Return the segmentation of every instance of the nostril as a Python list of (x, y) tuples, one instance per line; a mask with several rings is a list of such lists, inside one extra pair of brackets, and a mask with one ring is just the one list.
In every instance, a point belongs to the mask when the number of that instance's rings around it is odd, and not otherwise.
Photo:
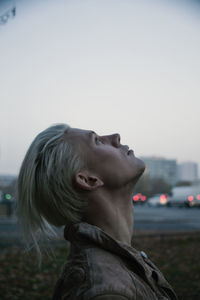
[(119, 147), (120, 143), (120, 139), (121, 139), (120, 135), (117, 133), (118, 134), (114, 134), (113, 137), (113, 143), (115, 147)]
[(120, 141), (121, 139), (120, 134), (117, 134), (118, 138), (118, 142), (120, 145)]

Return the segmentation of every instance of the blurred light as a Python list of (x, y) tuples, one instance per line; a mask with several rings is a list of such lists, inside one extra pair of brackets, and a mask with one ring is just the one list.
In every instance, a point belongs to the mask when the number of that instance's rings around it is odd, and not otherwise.
[(12, 198), (10, 194), (5, 194), (5, 198), (6, 200), (10, 200)]
[(188, 201), (190, 201), (190, 202), (194, 200), (194, 198), (191, 194), (189, 197), (188, 195)]
[(166, 195), (162, 194), (160, 197), (160, 204), (164, 204), (163, 205), (167, 203), (167, 199)]
[(141, 199), (142, 201), (146, 201), (146, 196), (142, 195), (141, 194)]
[(196, 199), (199, 200), (200, 200), (200, 194), (198, 194), (197, 196), (196, 194)]
[(138, 195), (134, 195), (136, 196), (133, 196), (133, 200), (136, 201), (140, 200), (139, 199)]

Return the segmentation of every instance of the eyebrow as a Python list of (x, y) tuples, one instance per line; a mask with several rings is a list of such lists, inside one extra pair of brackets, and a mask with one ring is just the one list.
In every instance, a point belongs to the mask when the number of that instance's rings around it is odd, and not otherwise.
[(90, 141), (92, 141), (93, 137), (93, 135), (95, 135), (97, 134), (93, 131), (89, 131), (88, 136)]
[(89, 135), (90, 139), (94, 134), (97, 134), (93, 131), (90, 131), (88, 135)]

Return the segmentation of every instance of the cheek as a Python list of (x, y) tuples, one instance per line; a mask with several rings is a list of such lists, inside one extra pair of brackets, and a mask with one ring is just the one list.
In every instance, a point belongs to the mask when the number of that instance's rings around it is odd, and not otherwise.
[(89, 161), (90, 159), (94, 162), (92, 163), (97, 162), (99, 164), (104, 163), (102, 164), (116, 165), (123, 159), (122, 155), (119, 151), (108, 148), (109, 149), (98, 149), (98, 150), (91, 153), (91, 158), (90, 156)]
[(130, 173), (131, 169), (131, 166), (125, 157), (122, 156), (124, 155), (117, 155), (113, 156), (110, 156), (106, 158), (101, 162), (104, 167), (109, 174), (112, 174), (112, 176), (126, 176), (126, 174)]
[(87, 156), (88, 167), (93, 170), (102, 175), (106, 176), (106, 175), (110, 176), (110, 175), (114, 176), (121, 173), (121, 174), (125, 174), (131, 167), (127, 157), (117, 150), (107, 148), (109, 149), (102, 150), (104, 149), (98, 149), (95, 151), (90, 151)]

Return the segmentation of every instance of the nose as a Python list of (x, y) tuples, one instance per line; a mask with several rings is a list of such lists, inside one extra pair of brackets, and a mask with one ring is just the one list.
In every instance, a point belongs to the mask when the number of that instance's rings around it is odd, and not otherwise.
[(121, 140), (120, 134), (116, 133), (116, 134), (111, 135), (111, 142), (113, 146), (118, 148), (120, 145), (120, 138)]

